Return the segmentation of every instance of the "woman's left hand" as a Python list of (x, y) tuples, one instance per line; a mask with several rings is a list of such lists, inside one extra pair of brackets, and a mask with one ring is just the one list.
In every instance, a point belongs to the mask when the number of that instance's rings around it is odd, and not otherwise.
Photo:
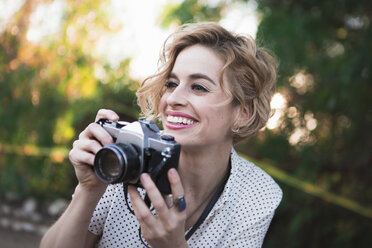
[[(140, 176), (140, 179), (142, 184), (148, 195), (157, 214), (156, 216), (151, 212), (143, 200), (134, 186), (130, 186), (128, 190), (136, 217), (140, 224), (142, 233), (147, 242), (153, 247), (159, 247), (164, 248), (169, 247), (176, 248), (180, 247), (181, 248), (188, 247), (185, 238), (185, 231), (186, 211), (179, 211), (175, 205), (169, 209), (163, 197), (149, 175), (145, 173)], [(177, 197), (184, 196), (184, 191), (178, 172), (174, 169), (170, 169), (168, 172), (168, 178), (170, 182), (173, 197), (177, 200)]]

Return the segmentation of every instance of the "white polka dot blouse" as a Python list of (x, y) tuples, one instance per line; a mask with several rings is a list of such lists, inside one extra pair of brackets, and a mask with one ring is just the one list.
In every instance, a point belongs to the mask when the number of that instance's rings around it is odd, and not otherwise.
[[(261, 169), (250, 162), (238, 156), (234, 149), (232, 149), (231, 160), (231, 169), (230, 176), (221, 195), (204, 221), (196, 230), (187, 241), (189, 247), (251, 247), (249, 248), (261, 247), (266, 233), (273, 217), (274, 213), (280, 202), (282, 197), (282, 191), (275, 181)], [(96, 235), (101, 236), (97, 247), (134, 247), (145, 247), (139, 236), (139, 224), (134, 216), (130, 213), (125, 202), (122, 183), (114, 185), (109, 185), (106, 191), (97, 205), (92, 217), (89, 227), (89, 231)]]

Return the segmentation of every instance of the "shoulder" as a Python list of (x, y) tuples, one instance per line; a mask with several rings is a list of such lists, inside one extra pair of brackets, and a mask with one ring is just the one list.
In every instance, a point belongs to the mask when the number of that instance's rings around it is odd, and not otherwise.
[(239, 202), (239, 205), (244, 205), (251, 210), (257, 210), (261, 212), (273, 212), (278, 206), (282, 198), (282, 191), (278, 184), (274, 180), (273, 178), (260, 168), (252, 163), (241, 157), (233, 150), (232, 155), (231, 186), (233, 186), (232, 192), (235, 200)]

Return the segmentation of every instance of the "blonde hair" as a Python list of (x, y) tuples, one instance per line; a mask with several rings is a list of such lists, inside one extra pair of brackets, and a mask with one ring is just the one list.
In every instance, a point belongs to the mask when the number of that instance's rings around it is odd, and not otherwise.
[[(176, 59), (179, 53), (186, 48), (198, 44), (202, 45), (211, 49), (225, 60), (225, 64), (220, 75), (220, 82), (223, 90), (229, 98), (228, 102), (240, 107), (240, 114), (247, 110), (249, 114), (243, 125), (240, 119), (238, 125), (239, 115), (234, 121), (232, 131), (234, 143), (251, 136), (257, 133), (266, 123), (271, 114), (270, 104), (271, 98), (275, 91), (277, 62), (265, 49), (258, 47), (253, 39), (249, 37), (231, 33), (216, 23), (198, 23), (196, 24), (187, 24), (182, 26), (165, 41), (159, 61), (159, 68), (157, 73), (145, 79), (137, 92), (138, 103), (143, 113), (147, 118), (154, 119), (159, 117), (160, 112), (159, 107), (161, 98), (165, 90), (164, 85), (172, 70)], [(230, 83), (230, 89), (227, 89), (222, 80), (225, 72)]]

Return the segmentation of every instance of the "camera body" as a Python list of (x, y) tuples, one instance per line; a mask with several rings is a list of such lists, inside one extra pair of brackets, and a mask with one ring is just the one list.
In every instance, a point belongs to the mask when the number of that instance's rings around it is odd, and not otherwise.
[(112, 184), (123, 182), (138, 187), (142, 187), (139, 178), (141, 174), (145, 172), (149, 174), (161, 193), (164, 194), (171, 194), (171, 190), (167, 175), (168, 170), (171, 168), (177, 169), (179, 160), (180, 149), (180, 145), (175, 141), (173, 136), (167, 135), (163, 135), (154, 121), (147, 120), (141, 117), (139, 120), (131, 123), (118, 121), (114, 122), (104, 119), (97, 121), (113, 138), (114, 143), (105, 146), (96, 153), (94, 164), (94, 169), (97, 176), (101, 181)]

